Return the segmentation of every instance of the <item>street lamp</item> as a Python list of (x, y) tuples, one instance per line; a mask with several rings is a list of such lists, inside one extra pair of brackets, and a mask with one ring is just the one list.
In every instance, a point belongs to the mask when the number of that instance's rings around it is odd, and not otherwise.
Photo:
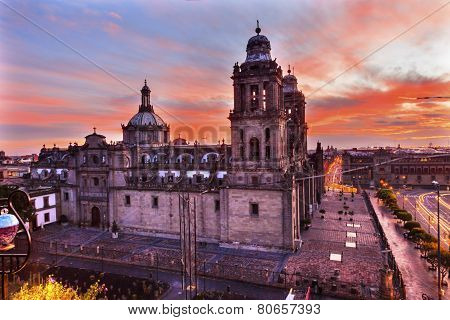
[(440, 186), (438, 182), (436, 181), (432, 181), (432, 183), (436, 190), (437, 194), (437, 230), (438, 244), (437, 248), (438, 268), (438, 299), (440, 300), (442, 299), (441, 282), (441, 269), (440, 271), (441, 264), (440, 239), (440, 210), (439, 206), (440, 198)]
[[(1, 299), (6, 299), (7, 295), (8, 275), (17, 273), (25, 267), (31, 252), (31, 237), (29, 232), (18, 212), (18, 208), (25, 208), (31, 206), (29, 197), (27, 193), (21, 190), (16, 190), (10, 194), (7, 200), (9, 209), (3, 208), (0, 214), (0, 260), (1, 288)], [(27, 249), (26, 253), (16, 252), (10, 253), (9, 251), (15, 248), (14, 240), (18, 232), (25, 232), (27, 244)]]

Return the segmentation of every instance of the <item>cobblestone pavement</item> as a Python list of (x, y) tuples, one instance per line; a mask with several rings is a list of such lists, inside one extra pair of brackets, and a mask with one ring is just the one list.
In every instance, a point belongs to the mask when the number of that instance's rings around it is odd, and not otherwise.
[[(375, 298), (378, 292), (380, 283), (380, 269), (383, 265), (383, 259), (379, 243), (379, 238), (363, 199), (361, 195), (357, 194), (352, 198), (350, 194), (345, 194), (341, 201), (338, 192), (328, 191), (320, 207), (326, 211), (323, 219), (321, 213), (315, 212), (310, 229), (302, 231), (303, 244), (298, 253), (289, 257), (286, 266), (288, 272), (299, 273), (303, 276), (319, 279), (324, 279), (324, 286), (341, 282), (349, 284), (348, 291), (352, 287), (360, 293), (364, 298)], [(330, 261), (330, 254), (339, 254), (343, 261)], [(348, 205), (348, 209), (343, 208)], [(337, 213), (342, 210), (341, 214)]]
[[(420, 258), (420, 254), (413, 243), (405, 239), (403, 236), (404, 229), (398, 224), (396, 219), (393, 218), (391, 213), (384, 207), (380, 205), (375, 197), (371, 195), (370, 199), (382, 225), (387, 238), (406, 285), (406, 293), (407, 299), (422, 299), (422, 292), (433, 298), (437, 299), (437, 273), (428, 270), (428, 265), (424, 259)], [(447, 288), (444, 296), (445, 300), (450, 298), (449, 291)]]

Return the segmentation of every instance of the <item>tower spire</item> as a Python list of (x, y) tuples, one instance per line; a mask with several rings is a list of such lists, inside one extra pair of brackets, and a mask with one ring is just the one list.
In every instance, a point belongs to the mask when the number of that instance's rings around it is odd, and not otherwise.
[(147, 81), (145, 77), (144, 84), (144, 85), (141, 90), (141, 102), (140, 111), (145, 111), (149, 110), (152, 111), (152, 107), (150, 101), (150, 95), (151, 91), (147, 85)]
[(257, 20), (257, 26), (255, 30), (255, 32), (259, 35), (261, 31), (261, 29), (259, 25), (259, 20)]
[(288, 70), (287, 71), (289, 75), (291, 72), (291, 68), (289, 63), (288, 68)]

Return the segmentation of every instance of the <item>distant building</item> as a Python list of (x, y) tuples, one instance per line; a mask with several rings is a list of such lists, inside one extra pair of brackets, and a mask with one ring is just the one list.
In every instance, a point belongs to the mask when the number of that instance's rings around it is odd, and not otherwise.
[(379, 185), (380, 180), (385, 181), (394, 186), (431, 186), (431, 181), (437, 181), (442, 185), (450, 185), (450, 150), (426, 148), (407, 149), (399, 148), (382, 149), (357, 149), (345, 150), (342, 155), (343, 161), (343, 179), (345, 184), (355, 184), (359, 183), (364, 186)]
[(309, 216), (320, 200), (323, 190), (323, 150), (320, 143), (311, 155), (307, 154), (307, 125), (305, 119), (305, 97), (298, 88), (297, 79), (290, 71), (284, 77), (281, 67), (271, 57), (271, 44), (258, 27), (255, 35), (248, 40), (246, 61), (242, 64), (236, 63), (233, 69), (234, 106), (228, 117), (231, 125), (231, 145), (223, 141), (213, 144), (189, 143), (180, 137), (170, 140), (170, 126), (154, 111), (150, 97), (151, 91), (146, 82), (141, 91), (141, 102), (137, 113), (123, 127), (123, 141), (108, 144), (105, 137), (95, 131), (88, 135), (83, 145), (70, 144), (68, 148), (41, 148), (38, 162), (32, 164), (32, 179), (34, 183), (59, 186), (62, 212), (73, 224), (107, 229), (116, 221), (122, 231), (176, 238), (180, 236), (179, 193), (188, 194), (197, 201), (197, 227), (199, 240), (218, 243), (222, 245), (237, 244), (293, 250), (300, 242), (300, 222)]
[(44, 227), (45, 225), (53, 223), (59, 221), (60, 217), (58, 205), (57, 203), (59, 199), (59, 190), (49, 187), (51, 188), (44, 188), (34, 189), (27, 190), (30, 196), (31, 202), (36, 211), (33, 223), (33, 227), (36, 228)]

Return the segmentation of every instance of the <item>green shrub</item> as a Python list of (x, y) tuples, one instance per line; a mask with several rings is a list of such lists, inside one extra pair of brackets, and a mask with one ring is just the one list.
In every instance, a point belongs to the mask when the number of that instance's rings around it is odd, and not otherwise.
[(426, 233), (424, 229), (420, 228), (414, 228), (409, 232), (409, 236), (410, 236), (414, 239), (412, 240), (417, 240), (422, 238), (422, 235)]
[(419, 222), (413, 221), (409, 221), (405, 223), (404, 228), (410, 231), (415, 228), (420, 228), (421, 226)]
[(409, 213), (405, 211), (401, 211), (403, 212), (399, 212), (396, 214), (397, 218), (405, 222), (411, 221), (412, 219), (412, 215)]

